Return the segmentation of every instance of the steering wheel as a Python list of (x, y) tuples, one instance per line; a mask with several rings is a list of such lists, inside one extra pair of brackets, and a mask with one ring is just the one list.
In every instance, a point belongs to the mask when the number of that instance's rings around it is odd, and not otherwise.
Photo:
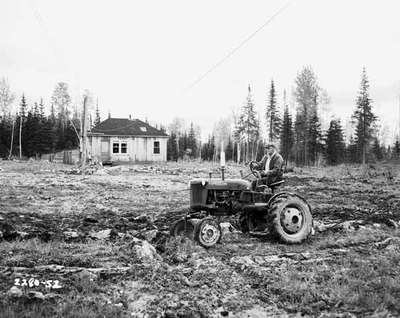
[(259, 165), (257, 161), (252, 161), (249, 163), (249, 167), (252, 174), (258, 179), (262, 178), (261, 177), (261, 173), (257, 170), (259, 167)]

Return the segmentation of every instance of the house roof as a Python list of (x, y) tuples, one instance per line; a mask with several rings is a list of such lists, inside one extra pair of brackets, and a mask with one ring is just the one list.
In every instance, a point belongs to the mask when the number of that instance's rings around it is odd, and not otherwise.
[(149, 124), (138, 119), (111, 118), (108, 118), (97, 125), (92, 129), (91, 133), (112, 136), (144, 136), (167, 137), (168, 135), (164, 132), (160, 130), (149, 125)]

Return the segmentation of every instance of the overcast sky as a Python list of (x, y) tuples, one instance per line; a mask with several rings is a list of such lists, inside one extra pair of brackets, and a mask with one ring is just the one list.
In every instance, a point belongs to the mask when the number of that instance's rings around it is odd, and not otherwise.
[(30, 103), (42, 96), (48, 105), (55, 84), (60, 80), (69, 83), (73, 99), (78, 100), (84, 89), (89, 89), (98, 100), (103, 119), (110, 110), (113, 117), (132, 117), (168, 124), (176, 115), (201, 125), (204, 134), (210, 131), (216, 121), (242, 105), (247, 95), (247, 85), (251, 85), (257, 107), (261, 112), (265, 107), (270, 80), (275, 79), (280, 101), (284, 89), (291, 90), (297, 72), (305, 65), (312, 65), (322, 88), (326, 89), (332, 100), (331, 111), (345, 120), (352, 113), (363, 66), (367, 68), (375, 111), (381, 118), (381, 123), (390, 127), (389, 138), (393, 137), (399, 119), (400, 67), (400, 1), (336, 0), (293, 0), (285, 10), (233, 55), (196, 85), (187, 90), (189, 86), (287, 3), (280, 0), (242, 1), (223, 0), (114, 1), (2, 0), (0, 4), (0, 76), (5, 76), (19, 97), (24, 91)]

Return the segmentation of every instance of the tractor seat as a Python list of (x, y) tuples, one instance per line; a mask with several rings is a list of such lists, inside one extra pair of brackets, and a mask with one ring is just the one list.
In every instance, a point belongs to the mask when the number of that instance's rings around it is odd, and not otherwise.
[(277, 188), (284, 183), (284, 180), (279, 180), (281, 181), (277, 181), (268, 185), (268, 186), (271, 190), (272, 193), (275, 193), (275, 189)]
[(260, 185), (256, 187), (256, 189), (262, 192), (266, 190), (268, 187), (267, 185)]
[(256, 187), (257, 190), (262, 192), (266, 192), (267, 188), (269, 188), (273, 191), (271, 192), (274, 193), (274, 190), (278, 187), (284, 183), (284, 180), (282, 180), (266, 185), (260, 185)]
[(280, 180), (280, 181), (275, 182), (268, 185), (269, 188), (274, 188), (279, 186), (285, 182), (284, 180)]

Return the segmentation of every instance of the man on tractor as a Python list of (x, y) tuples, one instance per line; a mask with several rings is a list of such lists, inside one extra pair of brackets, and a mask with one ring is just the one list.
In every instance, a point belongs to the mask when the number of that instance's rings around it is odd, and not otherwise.
[[(221, 240), (222, 232), (220, 224), (222, 219), (230, 218), (231, 224), (244, 233), (261, 232), (267, 231), (278, 238), (283, 242), (290, 244), (302, 243), (312, 232), (312, 219), (311, 208), (305, 199), (294, 193), (283, 191), (276, 191), (279, 186), (283, 184), (282, 174), (283, 158), (278, 154), (275, 145), (267, 144), (265, 149), (266, 154), (260, 162), (250, 161), (249, 166), (251, 173), (239, 179), (231, 179), (197, 178), (190, 181), (190, 208), (186, 211), (186, 215), (174, 222), (169, 230), (172, 236), (184, 235), (197, 240), (204, 248), (213, 246)], [(252, 175), (257, 179), (252, 183), (247, 178)]]
[(283, 166), (284, 162), (282, 156), (278, 153), (275, 145), (271, 143), (265, 145), (265, 154), (263, 158), (255, 166), (255, 170), (260, 171), (260, 177), (252, 182), (252, 189), (255, 190), (259, 187), (265, 185), (263, 186), (268, 186), (282, 180), (283, 172)]

